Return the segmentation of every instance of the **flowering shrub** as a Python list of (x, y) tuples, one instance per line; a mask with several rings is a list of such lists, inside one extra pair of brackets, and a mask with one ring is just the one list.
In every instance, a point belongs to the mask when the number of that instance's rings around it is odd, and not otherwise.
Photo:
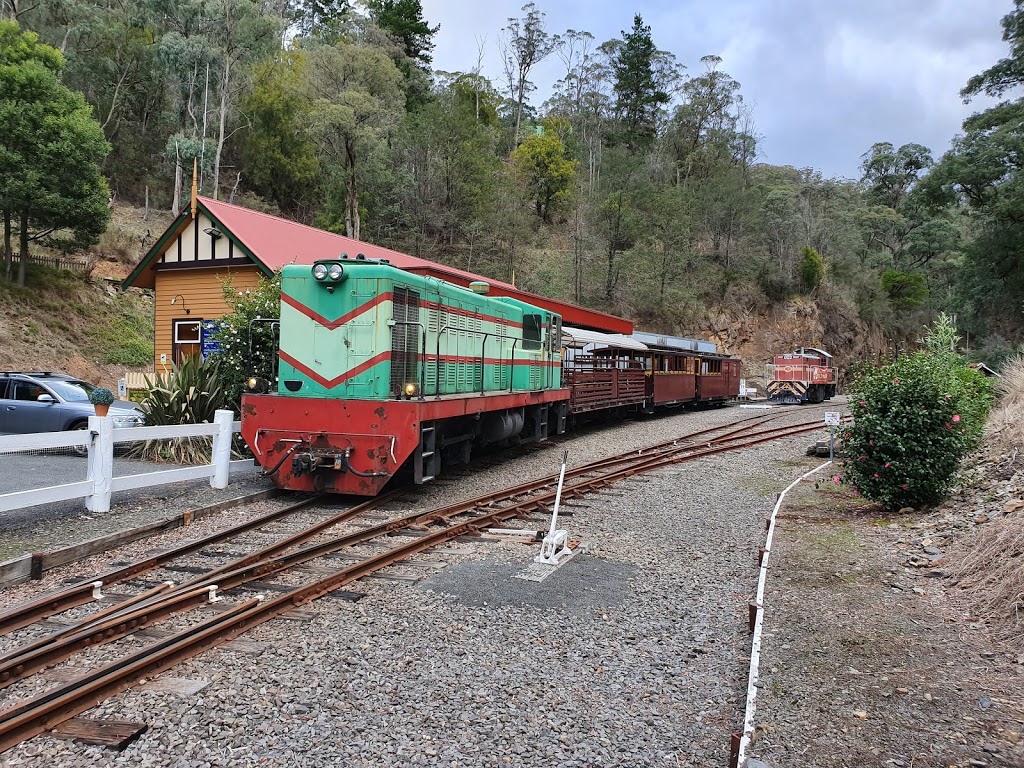
[(270, 278), (261, 278), (256, 288), (239, 292), (228, 279), (223, 285), (223, 294), (230, 311), (220, 319), (214, 337), (219, 343), (219, 350), (213, 357), (218, 361), (227, 401), (236, 412), (240, 412), (240, 401), (247, 380), (253, 376), (266, 379), (276, 385), (277, 366), (278, 328), (267, 322), (251, 323), (256, 318), (280, 319), (281, 274), (279, 272)]
[(961, 458), (980, 441), (992, 397), (991, 386), (981, 374), (965, 365), (958, 355), (948, 352), (921, 352), (899, 359), (888, 365), (863, 372), (852, 386), (850, 409), (855, 421), (844, 432), (845, 452), (844, 481), (850, 483), (867, 499), (878, 502), (889, 510), (932, 503), (942, 498), (955, 477)]

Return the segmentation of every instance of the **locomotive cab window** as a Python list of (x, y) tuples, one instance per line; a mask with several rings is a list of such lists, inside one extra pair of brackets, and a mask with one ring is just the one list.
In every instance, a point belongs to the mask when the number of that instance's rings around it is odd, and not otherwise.
[(560, 350), (561, 346), (561, 337), (562, 333), (561, 326), (561, 316), (552, 314), (550, 317), (550, 331), (548, 335), (548, 342), (549, 352), (553, 355), (557, 354)]
[(523, 316), (523, 350), (536, 351), (541, 349), (542, 331), (542, 316), (539, 314), (527, 314)]

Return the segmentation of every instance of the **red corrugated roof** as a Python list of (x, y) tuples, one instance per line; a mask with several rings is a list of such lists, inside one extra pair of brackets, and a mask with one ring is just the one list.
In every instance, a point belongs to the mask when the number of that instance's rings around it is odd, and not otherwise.
[(482, 280), (490, 284), (492, 294), (513, 297), (561, 314), (565, 323), (607, 332), (631, 334), (634, 328), (631, 321), (601, 312), (519, 290), (510, 284), (312, 227), (268, 214), (204, 197), (198, 197), (199, 205), (236, 239), (260, 262), (272, 272), (288, 264), (311, 264), (317, 260), (338, 258), (344, 252), (351, 258), (361, 253), (369, 258), (386, 259), (399, 268), (421, 274), (428, 274), (466, 287), (471, 281)]

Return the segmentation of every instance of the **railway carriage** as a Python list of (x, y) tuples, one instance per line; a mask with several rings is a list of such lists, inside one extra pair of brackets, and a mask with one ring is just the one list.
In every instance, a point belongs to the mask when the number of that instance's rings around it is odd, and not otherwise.
[(374, 495), (405, 465), (418, 483), (434, 478), (443, 460), (452, 464), (468, 460), (472, 445), (531, 441), (565, 431), (569, 393), (561, 384), (561, 336), (559, 315), (507, 297), (491, 297), (433, 278), (405, 272), (382, 261), (356, 258), (321, 261), (311, 266), (287, 266), (282, 273), (281, 322), (277, 393), (246, 393), (242, 403), (243, 435), (258, 460), (280, 488)]
[(774, 361), (766, 366), (765, 379), (768, 383), (767, 388), (768, 400), (785, 404), (820, 403), (834, 396), (836, 391), (837, 372), (832, 362), (832, 356), (823, 350), (815, 348), (800, 348), (794, 352), (775, 356)]

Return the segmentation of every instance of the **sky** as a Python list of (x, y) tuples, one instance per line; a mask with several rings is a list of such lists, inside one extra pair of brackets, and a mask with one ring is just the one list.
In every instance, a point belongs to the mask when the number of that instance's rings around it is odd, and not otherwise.
[[(1009, 53), (999, 21), (1013, 6), (1012, 0), (635, 0), (632, 5), (601, 0), (535, 0), (550, 34), (571, 29), (591, 32), (599, 44), (630, 30), (634, 13), (641, 14), (658, 48), (673, 53), (691, 75), (704, 72), (700, 57), (710, 54), (722, 57), (720, 68), (740, 83), (745, 104), (752, 106), (761, 162), (816, 168), (828, 177), (860, 178), (860, 157), (874, 143), (887, 140), (897, 146), (914, 141), (930, 148), (936, 160), (945, 152), (965, 117), (994, 103), (982, 97), (965, 106), (958, 93), (969, 79)], [(434, 69), (465, 72), (475, 67), (480, 43), (484, 46), (484, 72), (497, 86), (502, 80), (498, 40), (509, 17), (522, 17), (521, 0), (422, 0), (425, 19), (442, 27), (435, 38)], [(537, 67), (531, 103), (539, 108), (562, 73), (562, 63), (554, 55)]]

